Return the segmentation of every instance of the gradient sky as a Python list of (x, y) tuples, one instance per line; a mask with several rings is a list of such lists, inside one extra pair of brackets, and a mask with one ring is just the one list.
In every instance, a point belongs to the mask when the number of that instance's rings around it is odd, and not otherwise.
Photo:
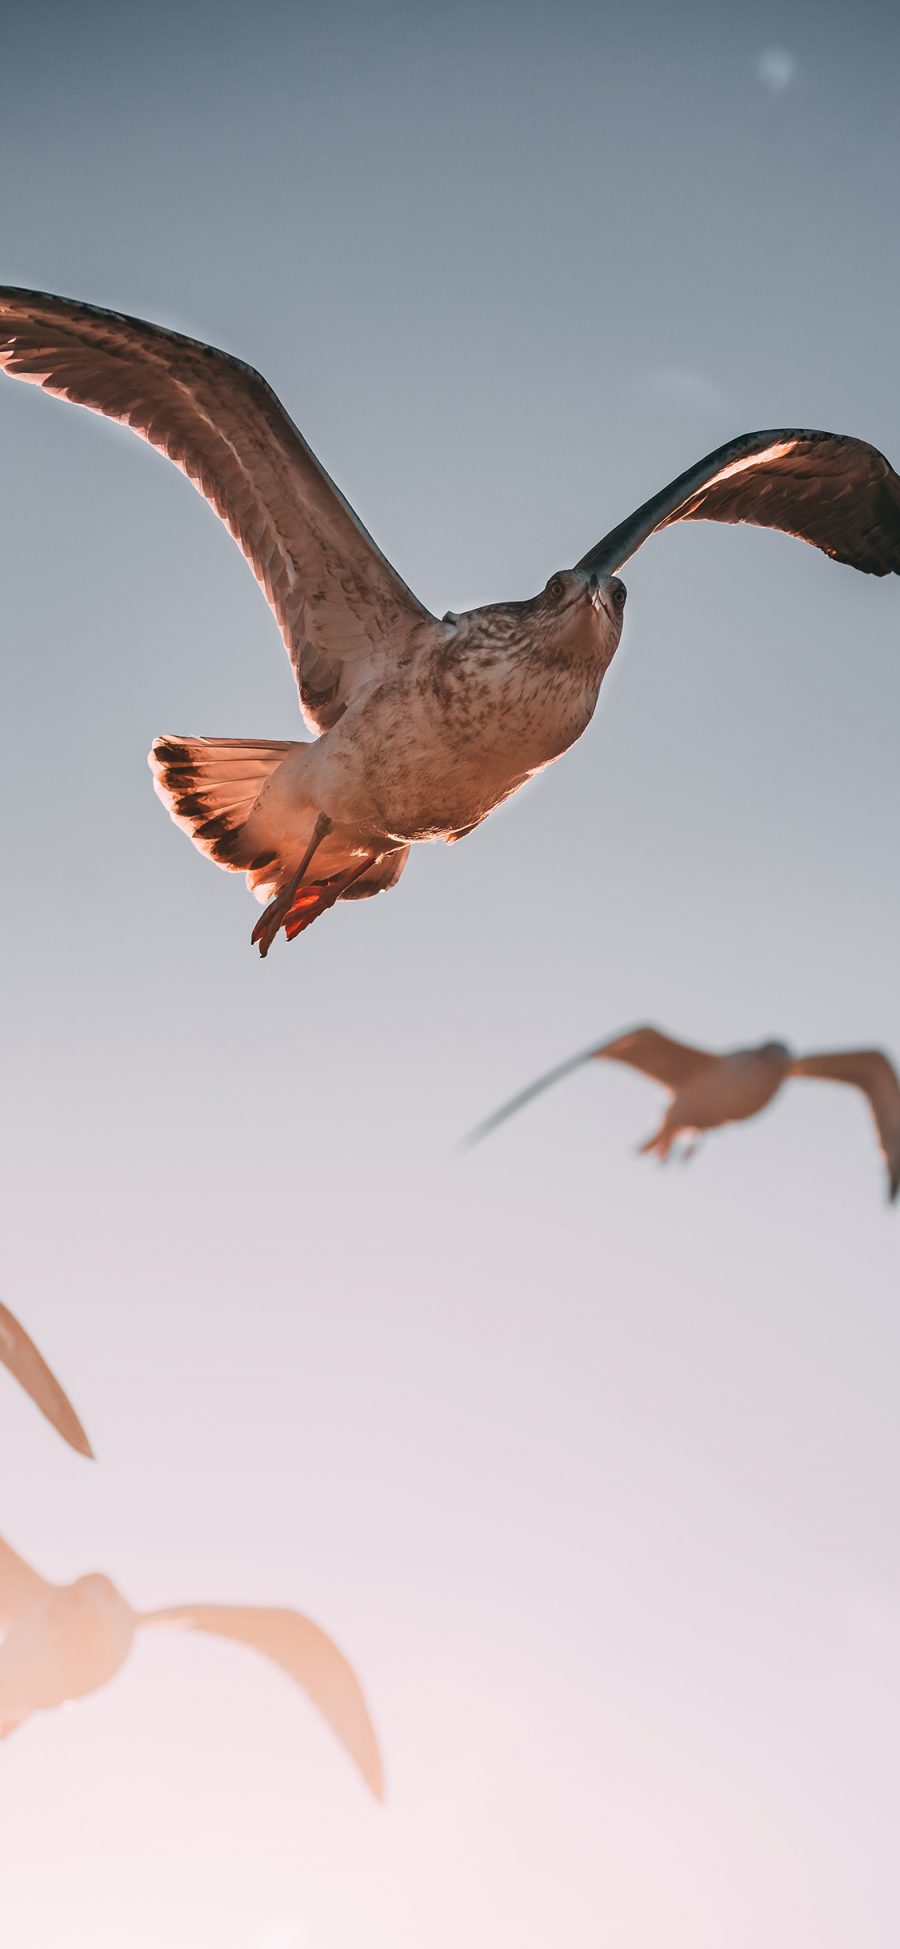
[[(105, 1568), (138, 1606), (197, 1599), (296, 1604), (334, 1633), (361, 1673), (385, 1751), (389, 1802), (379, 1811), (299, 1693), (234, 1646), (149, 1637), (106, 1692), (21, 1731), (0, 1753), (0, 1936), (23, 1949), (547, 1949), (895, 1949), (900, 1801), (900, 1236), (862, 1104), (812, 1084), (665, 1173), (633, 1154), (657, 1116), (658, 1092), (628, 1072), (582, 1072), (469, 1157), (455, 1138), (546, 1064), (644, 1018), (715, 1046), (782, 1035), (807, 1048), (878, 1041), (900, 1055), (897, 843), (900, 592), (776, 536), (698, 526), (657, 537), (629, 567), (626, 630), (594, 724), (575, 751), (460, 847), (421, 849), (391, 896), (339, 910), (262, 966), (248, 945), (255, 904), (185, 843), (153, 796), (145, 755), (156, 732), (294, 736), (297, 706), (277, 630), (236, 548), (183, 479), (129, 435), (23, 387), (0, 386), (5, 1007), (2, 1288), (68, 1387), (101, 1459), (81, 1464), (1, 1374), (2, 1532), (49, 1576)], [(253, 5), (41, 7), (5, 25), (0, 83), (1, 276), (187, 328), (257, 364), (403, 575), (435, 611), (532, 593), (673, 474), (738, 430), (787, 422), (861, 434), (900, 462), (899, 18), (885, 5), (508, 6)]]

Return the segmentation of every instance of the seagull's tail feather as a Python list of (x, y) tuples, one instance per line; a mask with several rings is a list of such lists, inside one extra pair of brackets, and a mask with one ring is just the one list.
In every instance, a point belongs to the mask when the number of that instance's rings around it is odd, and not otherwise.
[[(244, 872), (249, 889), (261, 903), (281, 893), (291, 882), (307, 840), (313, 837), (318, 809), (313, 796), (304, 794), (303, 754), (316, 747), (294, 742), (163, 736), (155, 739), (149, 757), (156, 792), (176, 823), (201, 851), (227, 870)], [(368, 858), (352, 837), (337, 827), (316, 847), (308, 881), (299, 887), (284, 928), (290, 940), (338, 898), (364, 898), (395, 885), (409, 856), (409, 846), (373, 850)], [(300, 758), (284, 782), (274, 778), (286, 760)], [(348, 884), (335, 889), (345, 876)]]
[(289, 753), (298, 748), (292, 742), (164, 736), (156, 738), (149, 755), (155, 790), (175, 822), (202, 852), (229, 871), (256, 869), (263, 873), (272, 863), (273, 853), (260, 858), (246, 827), (261, 792)]

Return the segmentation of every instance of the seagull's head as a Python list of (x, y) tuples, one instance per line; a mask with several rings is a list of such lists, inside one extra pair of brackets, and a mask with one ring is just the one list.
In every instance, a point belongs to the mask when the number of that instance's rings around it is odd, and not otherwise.
[(543, 664), (568, 664), (584, 658), (606, 670), (620, 639), (626, 596), (625, 586), (617, 576), (590, 573), (578, 568), (554, 572), (541, 592), (528, 600), (486, 605), (460, 614), (448, 611), (441, 620), (455, 638), (510, 651), (518, 658), (524, 650)]
[(65, 1698), (75, 1698), (91, 1691), (111, 1677), (127, 1655), (134, 1635), (135, 1621), (133, 1613), (110, 1579), (104, 1574), (95, 1572), (82, 1576), (64, 1591), (66, 1610)]
[(601, 652), (605, 669), (615, 651), (621, 634), (626, 597), (625, 586), (618, 577), (572, 569), (554, 572), (542, 592), (530, 604), (547, 653), (565, 655), (584, 647)]
[(103, 1617), (121, 1607), (122, 1600), (110, 1578), (103, 1573), (93, 1572), (79, 1578), (70, 1588), (74, 1606), (83, 1616), (93, 1612)]
[(785, 1069), (791, 1060), (791, 1052), (788, 1046), (779, 1040), (773, 1039), (761, 1044), (755, 1053), (769, 1063)]

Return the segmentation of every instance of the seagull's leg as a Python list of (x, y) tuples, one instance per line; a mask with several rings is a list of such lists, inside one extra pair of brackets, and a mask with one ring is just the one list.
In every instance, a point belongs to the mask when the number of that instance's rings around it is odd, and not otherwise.
[(317, 818), (311, 839), (299, 867), (285, 890), (274, 898), (265, 909), (253, 930), (250, 944), (259, 944), (261, 958), (265, 958), (298, 893), (316, 851), (331, 830), (333, 822), (326, 814), (320, 813)]
[(313, 921), (337, 902), (351, 885), (360, 879), (376, 862), (380, 855), (370, 854), (352, 865), (342, 873), (316, 887), (308, 904), (299, 906), (289, 913), (284, 924), (287, 938), (290, 942)]

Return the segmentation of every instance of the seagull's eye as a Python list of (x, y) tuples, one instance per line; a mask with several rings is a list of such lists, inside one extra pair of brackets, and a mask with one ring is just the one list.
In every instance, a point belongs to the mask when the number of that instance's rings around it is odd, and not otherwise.
[(546, 591), (553, 600), (560, 600), (564, 594), (565, 586), (562, 576), (558, 575), (554, 575), (549, 581), (546, 587)]

